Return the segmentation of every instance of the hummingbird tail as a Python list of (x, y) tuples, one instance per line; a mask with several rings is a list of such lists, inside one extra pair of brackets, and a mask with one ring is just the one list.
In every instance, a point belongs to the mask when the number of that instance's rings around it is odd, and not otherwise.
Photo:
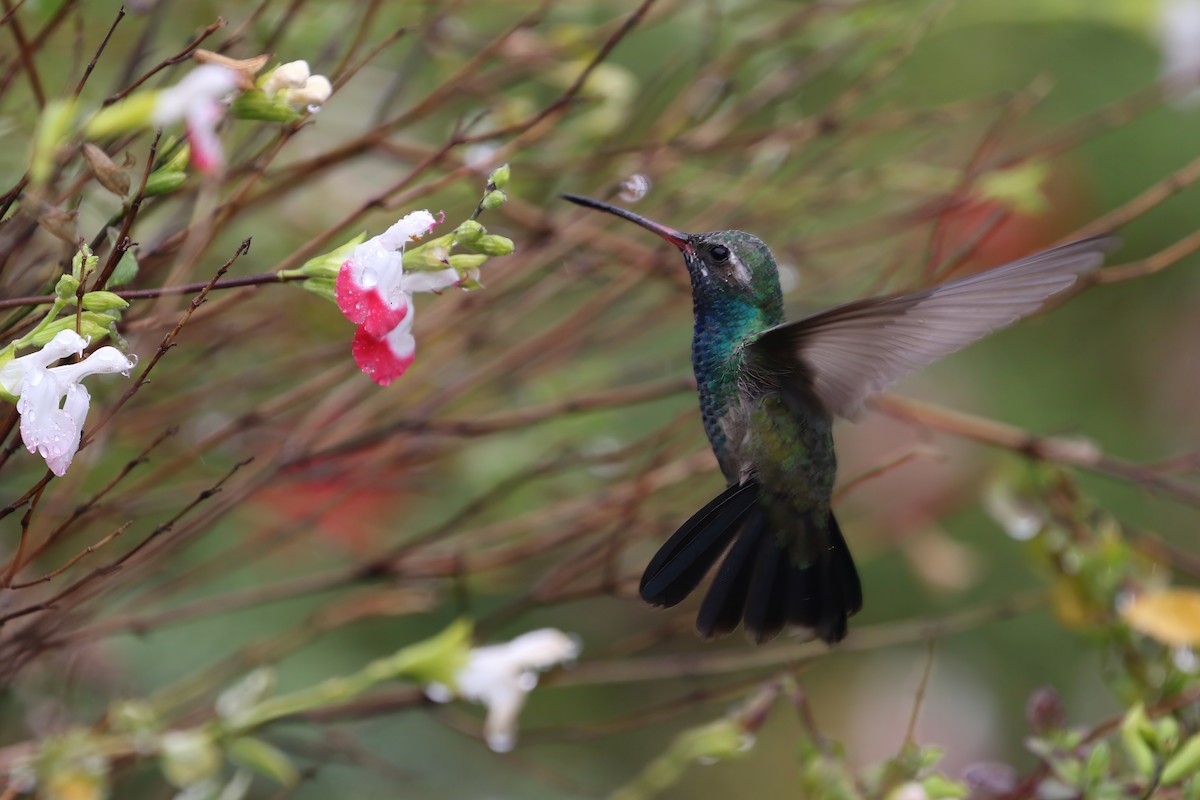
[[(789, 623), (813, 629), (822, 640), (833, 644), (846, 636), (848, 617), (860, 610), (862, 603), (861, 583), (848, 548), (832, 512), (816, 510), (799, 515), (797, 523), (802, 530), (781, 536), (773, 532), (759, 501), (757, 486), (753, 481), (729, 488), (689, 519), (659, 550), (642, 577), (641, 597), (654, 605), (674, 606), (692, 592), (722, 553), (726, 553), (697, 615), (697, 629), (706, 638), (730, 632), (742, 621), (748, 634), (761, 644), (774, 637)], [(811, 562), (799, 566), (792, 558), (786, 543), (798, 536), (824, 545)]]

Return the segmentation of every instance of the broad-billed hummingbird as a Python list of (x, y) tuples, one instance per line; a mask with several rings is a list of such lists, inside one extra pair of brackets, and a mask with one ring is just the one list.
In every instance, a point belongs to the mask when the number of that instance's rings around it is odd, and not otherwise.
[(639, 588), (644, 601), (667, 608), (680, 602), (693, 591), (714, 564), (725, 555), (698, 612), (697, 629), (705, 638), (734, 630), (740, 621), (759, 644), (774, 637), (788, 624), (811, 628), (822, 640), (833, 644), (846, 636), (847, 618), (862, 609), (862, 593), (858, 573), (830, 505), (837, 467), (832, 432), (834, 417), (854, 417), (865, 400), (913, 371), (1039, 309), (1047, 299), (1071, 287), (1080, 275), (1096, 269), (1116, 240), (1106, 236), (1084, 239), (990, 270), (911, 293), (858, 300), (785, 324), (777, 263), (764, 241), (737, 229), (689, 235), (603, 202), (567, 193), (566, 200), (627, 219), (667, 240), (681, 251), (690, 276), (694, 315), (692, 358), (704, 427), (729, 488), (693, 515), (665, 543), (647, 566)]

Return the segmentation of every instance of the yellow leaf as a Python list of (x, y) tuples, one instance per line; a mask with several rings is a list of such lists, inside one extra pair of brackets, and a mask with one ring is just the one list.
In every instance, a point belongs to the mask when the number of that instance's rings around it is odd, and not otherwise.
[(1136, 598), (1121, 610), (1122, 616), (1132, 628), (1167, 645), (1188, 647), (1200, 645), (1200, 590), (1188, 588), (1173, 588), (1144, 593)]

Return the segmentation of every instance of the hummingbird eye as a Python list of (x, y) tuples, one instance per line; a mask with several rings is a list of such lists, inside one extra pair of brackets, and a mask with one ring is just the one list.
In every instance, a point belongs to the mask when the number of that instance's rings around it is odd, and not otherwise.
[(722, 245), (716, 245), (709, 250), (709, 254), (715, 263), (722, 263), (728, 260), (730, 256), (730, 250), (726, 247)]

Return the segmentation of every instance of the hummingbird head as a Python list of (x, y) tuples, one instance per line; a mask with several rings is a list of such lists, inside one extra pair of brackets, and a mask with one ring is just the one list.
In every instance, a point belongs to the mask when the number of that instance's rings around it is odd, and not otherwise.
[(563, 194), (562, 198), (577, 204), (609, 213), (630, 221), (654, 233), (677, 247), (683, 255), (690, 277), (696, 304), (718, 304), (734, 298), (773, 314), (781, 312), (782, 300), (776, 263), (770, 250), (762, 240), (751, 234), (736, 230), (692, 234), (681, 232), (619, 207), (579, 195)]

